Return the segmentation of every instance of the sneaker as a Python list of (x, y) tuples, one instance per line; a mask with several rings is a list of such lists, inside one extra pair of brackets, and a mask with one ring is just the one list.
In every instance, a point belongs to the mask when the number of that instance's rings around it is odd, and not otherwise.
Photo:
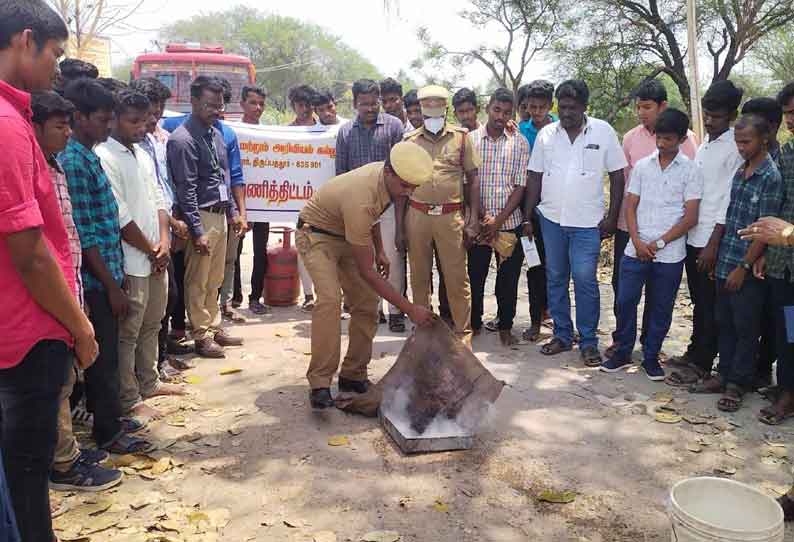
[(665, 379), (665, 373), (658, 361), (647, 361), (642, 363), (642, 367), (646, 374), (649, 379), (653, 381), (661, 381)]
[(121, 471), (113, 469), (108, 469), (97, 465), (76, 461), (70, 470), (65, 472), (51, 471), (49, 487), (54, 490), (61, 491), (79, 491), (96, 492), (103, 491), (118, 485), (121, 481), (123, 476)]
[(251, 312), (258, 315), (262, 315), (271, 314), (272, 312), (270, 307), (262, 303), (258, 300), (251, 300), (248, 307)]
[(615, 373), (628, 368), (634, 364), (630, 359), (619, 360), (615, 357), (610, 357), (600, 365), (600, 370), (607, 373)]
[(103, 450), (95, 449), (80, 449), (80, 454), (77, 459), (78, 462), (89, 464), (97, 465), (104, 462), (108, 460), (110, 456), (109, 453)]
[(313, 296), (307, 297), (309, 296), (307, 296), (304, 301), (304, 302), (301, 306), (301, 310), (304, 312), (312, 312), (313, 308), (314, 308), (315, 302)]
[(88, 427), (93, 425), (93, 414), (87, 411), (87, 410), (82, 404), (78, 404), (71, 410), (73, 424)]
[(312, 389), (310, 393), (310, 403), (312, 408), (316, 410), (320, 410), (333, 407), (335, 404), (329, 388), (320, 388), (316, 389)]

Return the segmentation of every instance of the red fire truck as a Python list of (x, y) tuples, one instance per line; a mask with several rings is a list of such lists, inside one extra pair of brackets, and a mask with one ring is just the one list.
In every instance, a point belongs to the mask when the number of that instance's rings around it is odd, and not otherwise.
[(208, 46), (195, 43), (175, 44), (167, 44), (164, 52), (142, 54), (133, 61), (132, 78), (155, 77), (171, 89), (173, 96), (166, 105), (169, 110), (181, 112), (190, 112), (190, 83), (197, 75), (205, 75), (223, 77), (232, 84), (232, 101), (226, 113), (227, 118), (235, 119), (241, 116), (239, 97), (243, 86), (255, 84), (256, 75), (254, 66), (249, 58), (240, 55), (226, 54), (222, 46)]

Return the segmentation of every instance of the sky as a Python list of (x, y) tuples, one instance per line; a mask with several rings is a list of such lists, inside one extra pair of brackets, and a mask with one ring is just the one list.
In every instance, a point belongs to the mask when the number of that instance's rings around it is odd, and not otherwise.
[[(386, 76), (395, 76), (400, 69), (404, 69), (419, 82), (423, 82), (420, 76), (409, 69), (412, 61), (421, 55), (422, 49), (416, 33), (419, 26), (427, 26), (433, 38), (456, 50), (471, 48), (499, 37), (497, 29), (478, 32), (456, 14), (468, 5), (460, 0), (397, 0), (394, 7), (387, 12), (381, 0), (304, 0), (300, 2), (264, 2), (261, 10), (317, 24), (341, 37), (344, 42), (364, 55)], [(219, 5), (218, 0), (171, 0), (165, 3), (158, 0), (147, 0), (143, 7), (129, 22), (138, 28), (148, 30), (113, 37), (114, 44), (113, 61), (118, 64), (152, 46), (151, 41), (157, 37), (156, 29), (179, 19), (217, 10)], [(474, 86), (487, 84), (491, 73), (484, 67), (476, 64), (469, 67), (462, 84)], [(526, 81), (547, 75), (547, 66), (539, 61), (529, 68)], [(223, 5), (234, 6), (234, 1)]]

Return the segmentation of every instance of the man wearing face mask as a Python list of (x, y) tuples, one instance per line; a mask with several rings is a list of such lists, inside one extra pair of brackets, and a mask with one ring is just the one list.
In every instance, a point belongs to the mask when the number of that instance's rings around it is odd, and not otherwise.
[(415, 303), (430, 308), (430, 290), (433, 249), (435, 243), (447, 287), (447, 293), (457, 336), (469, 345), (471, 338), (471, 292), (467, 270), (467, 249), (479, 235), (479, 209), (480, 195), (479, 174), (480, 158), (467, 135), (467, 129), (446, 123), (448, 92), (444, 87), (432, 85), (419, 90), (418, 95), (424, 120), (423, 127), (406, 135), (404, 139), (418, 144), (430, 154), (435, 162), (431, 181), (421, 186), (406, 200), (401, 201), (397, 207), (398, 246), (402, 246), (406, 241), (411, 269), (411, 285)]

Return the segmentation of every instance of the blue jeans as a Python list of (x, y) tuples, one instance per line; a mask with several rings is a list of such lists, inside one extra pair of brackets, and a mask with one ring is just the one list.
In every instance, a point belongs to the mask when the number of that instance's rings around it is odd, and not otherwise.
[(644, 345), (644, 360), (648, 362), (657, 361), (662, 344), (671, 326), (674, 304), (683, 274), (684, 260), (676, 263), (646, 262), (624, 255), (620, 265), (620, 273), (618, 299), (617, 329), (615, 333), (615, 340), (619, 345), (614, 356), (619, 360), (629, 359), (634, 348), (637, 332), (637, 309), (644, 287), (646, 291), (644, 313), (645, 331), (646, 335)]
[(545, 247), (548, 305), (554, 324), (554, 336), (567, 345), (573, 343), (573, 328), (569, 290), (570, 281), (573, 276), (576, 305), (576, 326), (581, 338), (579, 343), (582, 348), (599, 346), (596, 333), (600, 315), (600, 296), (596, 274), (601, 242), (599, 228), (564, 227), (545, 218), (542, 214), (538, 212)]

